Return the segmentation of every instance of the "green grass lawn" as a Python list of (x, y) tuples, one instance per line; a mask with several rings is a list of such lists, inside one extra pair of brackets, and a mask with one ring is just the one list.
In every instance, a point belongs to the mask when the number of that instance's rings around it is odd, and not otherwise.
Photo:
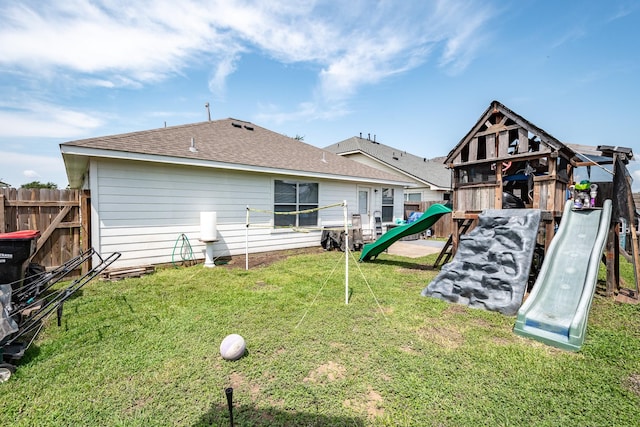
[[(326, 252), (294, 256), (270, 266), (247, 271), (228, 267), (163, 269), (150, 276), (113, 282), (95, 281), (83, 288), (82, 295), (65, 303), (62, 327), (58, 328), (53, 317), (8, 382), (0, 385), (0, 425), (23, 426), (59, 425), (72, 426), (229, 426), (224, 388), (233, 387), (235, 426), (472, 426), (487, 425), (640, 426), (640, 306), (618, 304), (597, 294), (592, 306), (585, 344), (579, 353), (565, 352), (513, 334), (515, 318), (419, 296), (437, 272), (424, 268), (434, 262), (435, 255), (413, 260), (384, 254), (376, 263), (350, 264), (350, 303), (345, 306), (344, 253)], [(246, 340), (248, 353), (237, 362), (224, 361), (219, 354), (220, 341), (230, 333), (240, 333)]]

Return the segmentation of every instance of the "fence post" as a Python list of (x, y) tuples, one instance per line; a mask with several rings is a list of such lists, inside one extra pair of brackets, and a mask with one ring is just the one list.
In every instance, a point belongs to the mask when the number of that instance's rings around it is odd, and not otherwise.
[(5, 233), (6, 228), (4, 227), (6, 226), (5, 219), (5, 198), (4, 194), (0, 194), (0, 233)]
[[(80, 236), (81, 252), (84, 252), (90, 249), (92, 244), (91, 239), (91, 225), (90, 220), (91, 216), (90, 211), (90, 191), (86, 190), (79, 190), (79, 206), (80, 210), (79, 214), (80, 218)], [(92, 258), (87, 263), (83, 264), (83, 269), (82, 274), (84, 274), (92, 268)]]

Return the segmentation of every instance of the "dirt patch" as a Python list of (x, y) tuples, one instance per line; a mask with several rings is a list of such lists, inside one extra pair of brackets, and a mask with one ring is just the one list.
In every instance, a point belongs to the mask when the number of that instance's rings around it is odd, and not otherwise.
[(345, 378), (346, 369), (342, 366), (334, 362), (329, 361), (309, 373), (307, 377), (303, 379), (303, 382), (320, 383), (332, 382), (341, 379)]
[(493, 343), (499, 346), (506, 346), (514, 343), (515, 340), (511, 339), (508, 339), (504, 337), (493, 336), (491, 340)]
[(404, 345), (400, 347), (400, 350), (405, 353), (415, 355), (419, 354), (419, 352), (412, 348), (412, 347), (408, 345)]
[(627, 379), (624, 384), (627, 389), (628, 389), (633, 393), (639, 396), (640, 396), (640, 374), (632, 374)]
[(386, 316), (389, 316), (393, 314), (395, 310), (394, 307), (375, 306), (377, 307), (371, 309), (374, 313), (374, 315), (377, 315), (382, 314)]
[(455, 349), (461, 346), (465, 341), (461, 332), (452, 326), (446, 325), (429, 325), (419, 330), (418, 335), (427, 342), (435, 343), (436, 344), (443, 348), (450, 349)]
[(130, 406), (124, 410), (124, 414), (128, 416), (130, 416), (135, 413), (144, 408), (148, 404), (153, 401), (152, 397), (141, 397), (143, 398), (139, 398), (132, 401)]
[[(314, 247), (265, 252), (249, 254), (249, 269), (261, 267), (270, 265), (278, 261), (283, 260), (291, 256), (303, 254), (319, 254), (324, 252), (324, 249), (320, 246)], [(234, 255), (234, 256), (223, 259), (221, 257), (220, 266), (232, 268), (240, 268), (244, 269), (246, 265), (246, 260), (245, 255)]]
[(268, 292), (277, 291), (281, 290), (281, 287), (276, 285), (271, 284), (263, 281), (257, 281), (253, 287), (252, 290), (258, 292)]
[(467, 309), (467, 307), (460, 304), (452, 303), (450, 303), (443, 313), (448, 314), (461, 314), (466, 313)]
[(252, 383), (246, 379), (246, 377), (239, 373), (235, 372), (229, 376), (229, 387), (231, 387), (235, 390), (239, 390), (241, 391), (248, 392), (250, 396), (252, 401), (256, 400), (260, 393), (260, 389), (258, 385)]
[(359, 412), (366, 412), (369, 419), (377, 418), (384, 414), (383, 404), (384, 400), (382, 396), (376, 391), (369, 387), (365, 398), (356, 400), (350, 399), (345, 400), (343, 404), (345, 407), (353, 409)]

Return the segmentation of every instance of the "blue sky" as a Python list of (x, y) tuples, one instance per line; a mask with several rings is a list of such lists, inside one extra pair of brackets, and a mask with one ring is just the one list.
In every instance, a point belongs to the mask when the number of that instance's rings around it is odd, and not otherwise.
[[(494, 98), (565, 143), (630, 146), (640, 156), (637, 126), (640, 108), (640, 1), (495, 1), (491, 0), (343, 1), (158, 0), (134, 1), (109, 0), (23, 1), (0, 0), (0, 179), (16, 187), (33, 180), (68, 185), (58, 144), (72, 140), (202, 121), (208, 119), (204, 103), (210, 102), (212, 120), (230, 117), (249, 121), (288, 136), (304, 136), (304, 141), (320, 148), (360, 134), (375, 136), (378, 141), (422, 157), (444, 156), (461, 140)], [(640, 191), (640, 169), (633, 161), (634, 191)]]

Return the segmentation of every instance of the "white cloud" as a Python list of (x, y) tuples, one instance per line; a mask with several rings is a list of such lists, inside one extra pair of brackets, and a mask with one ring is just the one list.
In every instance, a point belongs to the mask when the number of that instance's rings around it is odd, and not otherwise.
[(482, 46), (482, 34), (491, 17), (491, 9), (482, 2), (473, 0), (454, 2), (441, 0), (437, 2), (356, 1), (346, 2), (336, 0), (289, 2), (285, 0), (274, 0), (269, 2), (221, 0), (199, 1), (152, 0), (143, 2), (130, 2), (119, 0), (74, 0), (62, 2), (42, 2), (34, 0), (5, 4), (0, 7), (0, 62), (6, 70), (23, 70), (43, 76), (62, 71), (83, 74), (82, 83), (108, 88), (152, 83), (182, 71), (194, 63), (209, 62), (213, 71), (209, 88), (216, 94), (223, 94), (226, 78), (235, 71), (240, 54), (257, 50), (282, 62), (305, 62), (318, 67), (320, 93), (328, 99), (343, 99), (351, 95), (360, 87), (403, 72), (426, 61), (437, 43), (445, 43), (440, 65), (458, 70), (464, 69)]
[(611, 16), (608, 17), (605, 22), (610, 23), (619, 19), (625, 18), (635, 12), (638, 8), (637, 3), (633, 2), (628, 3), (616, 4), (617, 8), (613, 10)]
[(299, 104), (294, 111), (282, 111), (275, 105), (264, 105), (260, 106), (262, 112), (257, 115), (256, 120), (260, 122), (265, 122), (274, 123), (279, 125), (286, 122), (292, 122), (309, 121), (317, 119), (321, 119), (325, 120), (345, 116), (350, 112), (346, 106), (341, 103), (336, 103), (324, 108), (312, 102), (305, 102)]
[(52, 104), (31, 102), (18, 107), (0, 103), (0, 137), (21, 137), (25, 136), (34, 137), (67, 138), (71, 138), (85, 135), (89, 131), (103, 125), (103, 120), (88, 113), (76, 111)]
[(239, 55), (235, 54), (234, 55), (228, 56), (222, 59), (217, 65), (213, 75), (208, 82), (209, 90), (220, 99), (224, 97), (225, 89), (225, 83), (228, 76), (235, 72), (236, 68), (236, 63), (239, 59)]
[[(441, 17), (443, 28), (441, 33), (445, 42), (445, 48), (439, 63), (443, 67), (449, 67), (453, 73), (458, 73), (466, 68), (488, 41), (488, 30), (484, 28), (491, 17), (489, 8), (478, 9), (467, 3), (452, 4), (448, 2), (439, 2), (439, 9), (443, 9)], [(459, 24), (464, 21), (464, 25)]]
[(583, 24), (574, 24), (572, 28), (567, 29), (564, 34), (563, 34), (553, 42), (550, 44), (551, 49), (555, 49), (565, 44), (570, 43), (585, 37), (588, 34), (582, 26)]
[(105, 73), (120, 81), (122, 75), (139, 82), (157, 81), (170, 73), (178, 72), (195, 55), (219, 43), (218, 48), (223, 45), (224, 34), (218, 35), (216, 29), (210, 25), (211, 13), (204, 3), (186, 1), (177, 3), (165, 1), (145, 2), (135, 2), (74, 0), (62, 2), (25, 2), (6, 5), (0, 11), (4, 25), (0, 33), (0, 62), (8, 66), (14, 66), (34, 72), (44, 73), (57, 69), (69, 70), (86, 74)]
[(32, 170), (25, 170), (24, 169), (23, 174), (26, 178), (33, 179), (38, 178), (41, 176), (36, 171)]

